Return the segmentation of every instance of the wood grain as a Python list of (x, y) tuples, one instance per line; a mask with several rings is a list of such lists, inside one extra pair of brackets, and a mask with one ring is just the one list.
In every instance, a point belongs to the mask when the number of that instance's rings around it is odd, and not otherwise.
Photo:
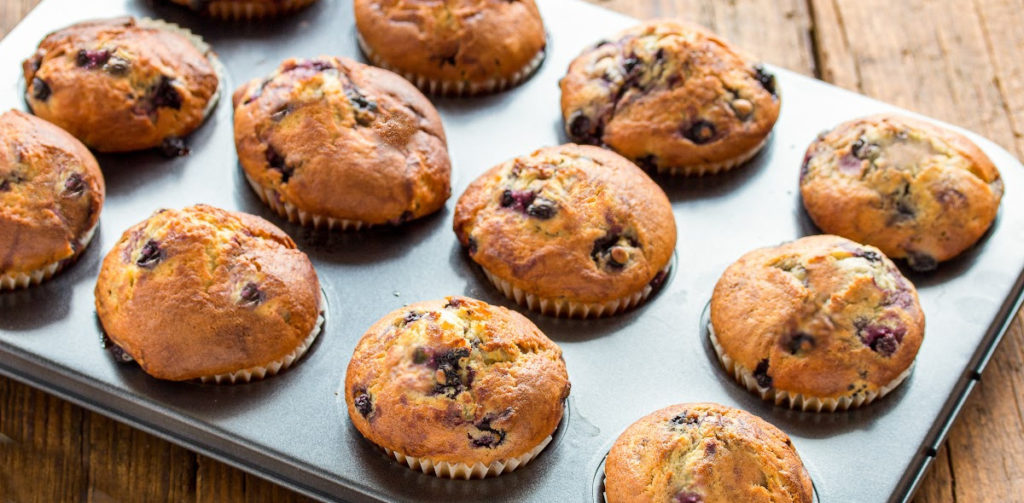
[[(589, 0), (593, 3), (640, 18), (680, 16), (718, 31), (746, 51), (767, 61), (977, 131), (1024, 158), (1024, 24), (1024, 0), (903, 1), (861, 0)], [(0, 378), (0, 501), (262, 501), (306, 501), (302, 496), (203, 456), (191, 452), (8, 379)], [(994, 501), (1024, 501), (1024, 341), (1024, 314), (1019, 313), (914, 499), (919, 503)], [(7, 33), (39, 0), (0, 0), (0, 36)]]

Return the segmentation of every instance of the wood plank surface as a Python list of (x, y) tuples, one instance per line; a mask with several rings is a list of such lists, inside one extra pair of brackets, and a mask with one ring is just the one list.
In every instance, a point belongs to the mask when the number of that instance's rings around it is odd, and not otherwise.
[[(640, 18), (681, 17), (710, 27), (760, 59), (977, 131), (1024, 158), (1024, 15), (1024, 0), (909, 0), (902, 2), (869, 0), (589, 0), (593, 3)], [(0, 502), (49, 501), (306, 501), (300, 495), (8, 379), (0, 378)], [(1024, 311), (1019, 313), (919, 489), (916, 503), (995, 501), (1024, 501)], [(0, 36), (7, 33), (39, 0), (0, 0)]]

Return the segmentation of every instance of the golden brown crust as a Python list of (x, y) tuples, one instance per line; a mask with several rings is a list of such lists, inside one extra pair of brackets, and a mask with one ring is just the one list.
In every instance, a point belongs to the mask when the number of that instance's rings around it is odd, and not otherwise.
[(126, 231), (104, 260), (95, 289), (96, 310), (106, 335), (139, 363), (148, 374), (161, 379), (186, 380), (216, 375), (277, 362), (293, 351), (311, 334), (321, 310), (319, 281), (311, 263), (290, 238), (274, 225), (258, 217), (198, 204), (181, 210), (162, 210)]
[(625, 297), (641, 290), (657, 278), (670, 261), (676, 242), (675, 220), (667, 196), (642, 170), (615, 153), (595, 147), (568, 144), (542, 149), (495, 166), (469, 185), (455, 207), (454, 228), (461, 244), (469, 249), (470, 257), (488, 271), (518, 288), (543, 298), (592, 303)]
[(60, 126), (92, 148), (106, 152), (132, 151), (159, 146), (166, 138), (185, 136), (200, 126), (219, 85), (219, 79), (209, 59), (187, 38), (179, 33), (157, 27), (148, 27), (133, 18), (118, 18), (79, 23), (49, 34), (40, 44), (35, 54), (23, 63), (26, 86), (26, 99), (33, 113)]
[(762, 248), (748, 253), (726, 269), (715, 288), (711, 302), (711, 324), (724, 353), (754, 374), (760, 388), (780, 390), (820, 399), (854, 398), (865, 393), (878, 391), (898, 378), (913, 362), (923, 339), (925, 322), (915, 288), (879, 250), (836, 236), (821, 235), (807, 237), (775, 247)]
[(693, 174), (731, 167), (730, 162), (749, 155), (761, 146), (771, 131), (778, 116), (780, 105), (774, 76), (742, 55), (716, 35), (698, 26), (671, 20), (654, 20), (620, 32), (611, 42), (605, 41), (585, 51), (571, 63), (567, 74), (561, 81), (561, 106), (566, 131), (570, 139), (578, 143), (606, 145), (645, 168), (679, 170)]
[(801, 192), (804, 206), (813, 220), (824, 231), (876, 246), (892, 258), (905, 258), (914, 269), (928, 270), (968, 249), (985, 233), (995, 219), (1003, 192), (1003, 183), (995, 166), (975, 144), (962, 135), (926, 122), (892, 114), (882, 114), (849, 121), (823, 134), (808, 148), (801, 174)]
[(11, 110), (0, 115), (0, 238), (0, 275), (32, 272), (53, 263), (74, 258), (84, 249), (85, 239), (98, 222), (105, 195), (104, 179), (95, 158), (82, 143), (61, 129), (43, 120), (19, 111)]
[(266, 18), (286, 14), (312, 4), (316, 0), (171, 0), (171, 2), (188, 7), (204, 14), (223, 19), (249, 19)]
[(287, 59), (270, 78), (252, 80), (235, 91), (235, 138), (239, 159), (248, 177), (283, 201), (307, 213), (374, 224), (405, 222), (438, 211), (450, 195), (450, 167), (445, 134), (437, 111), (416, 88), (393, 73), (342, 58), (322, 57), (310, 60)]
[(364, 42), (383, 62), (399, 71), (438, 81), (479, 83), (510, 78), (529, 64), (545, 49), (546, 39), (543, 23), (534, 0), (452, 0), (441, 2), (418, 0), (355, 0), (354, 5), (356, 25)]
[(745, 502), (780, 503), (784, 502), (807, 503), (814, 501), (812, 482), (788, 436), (773, 425), (745, 411), (711, 403), (690, 403), (671, 406), (657, 411), (638, 420), (619, 436), (608, 455), (605, 466), (605, 492), (608, 503), (661, 503), (668, 502), (691, 503)]
[(571, 389), (560, 349), (531, 322), (518, 313), (473, 299), (458, 296), (434, 301), (418, 302), (390, 313), (369, 328), (357, 346), (348, 367), (344, 391), (349, 414), (356, 428), (373, 443), (409, 456), (470, 465), (479, 462), (485, 465), (525, 454), (553, 434), (563, 414), (563, 403)]

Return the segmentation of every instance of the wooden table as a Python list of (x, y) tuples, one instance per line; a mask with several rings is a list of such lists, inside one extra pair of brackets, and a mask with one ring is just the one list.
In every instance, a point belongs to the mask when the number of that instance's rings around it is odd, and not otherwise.
[[(971, 129), (993, 140), (1022, 158), (1024, 149), (1024, 0), (891, 1), (881, 0), (589, 0), (597, 4), (640, 18), (679, 16), (699, 22), (769, 62)], [(8, 379), (0, 378), (0, 501), (276, 501), (306, 500), (290, 491)], [(1024, 501), (1024, 311), (1018, 314), (918, 492), (916, 502)], [(0, 0), (0, 36), (5, 34), (40, 0)], [(1008, 197), (1019, 197), (1018, 188), (1010, 187)]]

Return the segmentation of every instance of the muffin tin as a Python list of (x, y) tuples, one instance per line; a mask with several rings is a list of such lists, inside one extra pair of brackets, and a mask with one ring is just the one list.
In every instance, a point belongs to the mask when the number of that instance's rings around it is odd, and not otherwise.
[[(592, 501), (599, 498), (600, 466), (614, 438), (636, 419), (668, 404), (691, 401), (713, 401), (747, 409), (791, 435), (824, 501), (899, 501), (908, 499), (1020, 303), (1024, 281), (1024, 199), (1015, 195), (1024, 185), (1024, 169), (1010, 154), (976, 135), (969, 134), (1000, 168), (1007, 189), (998, 220), (979, 245), (930, 274), (908, 274), (918, 287), (928, 326), (914, 372), (900, 388), (875, 404), (850, 412), (827, 414), (803, 413), (769, 405), (739, 386), (719, 367), (707, 342), (702, 315), (717, 278), (729, 264), (750, 249), (817, 233), (798, 201), (798, 172), (804, 150), (817, 133), (846, 119), (896, 108), (790, 72), (776, 70), (783, 97), (782, 114), (767, 148), (749, 164), (728, 173), (704, 178), (655, 177), (670, 197), (678, 226), (677, 261), (667, 284), (642, 307), (616, 317), (592, 321), (562, 320), (524, 312), (562, 347), (573, 387), (566, 415), (551, 445), (531, 464), (511, 474), (480, 481), (442, 481), (396, 464), (362, 438), (349, 422), (337, 392), (353, 349), (364, 330), (383, 314), (408, 303), (459, 293), (511, 307), (460, 249), (450, 226), (455, 199), (474, 177), (499, 162), (542, 146), (565, 142), (558, 106), (558, 80), (581, 48), (636, 22), (631, 19), (576, 0), (545, 0), (541, 7), (550, 34), (549, 55), (537, 74), (517, 88), (493, 96), (458, 100), (434, 99), (444, 121), (453, 160), (453, 196), (440, 213), (398, 228), (349, 233), (313, 231), (285, 223), (260, 202), (246, 183), (233, 148), (231, 102), (223, 98), (208, 122), (188, 139), (191, 155), (167, 160), (153, 152), (98, 156), (107, 180), (107, 200), (96, 239), (77, 263), (43, 285), (0, 295), (0, 372), (162, 437), (319, 498), (358, 501)], [(124, 229), (161, 207), (181, 207), (200, 202), (255, 213), (281, 225), (310, 256), (319, 272), (329, 304), (324, 332), (298, 365), (266, 381), (234, 386), (163, 382), (150, 378), (134, 365), (117, 363), (101, 347), (92, 294), (100, 262)], [(195, 30), (211, 43), (229, 69), (228, 90), (253, 77), (268, 74), (283, 58), (332, 54), (359, 58), (350, 1), (322, 0), (298, 14), (266, 23), (218, 24), (166, 3), (129, 0), (45, 0), (0, 45), (0, 109), (24, 108), (20, 64), (47, 32), (79, 20), (127, 13), (164, 18)]]

